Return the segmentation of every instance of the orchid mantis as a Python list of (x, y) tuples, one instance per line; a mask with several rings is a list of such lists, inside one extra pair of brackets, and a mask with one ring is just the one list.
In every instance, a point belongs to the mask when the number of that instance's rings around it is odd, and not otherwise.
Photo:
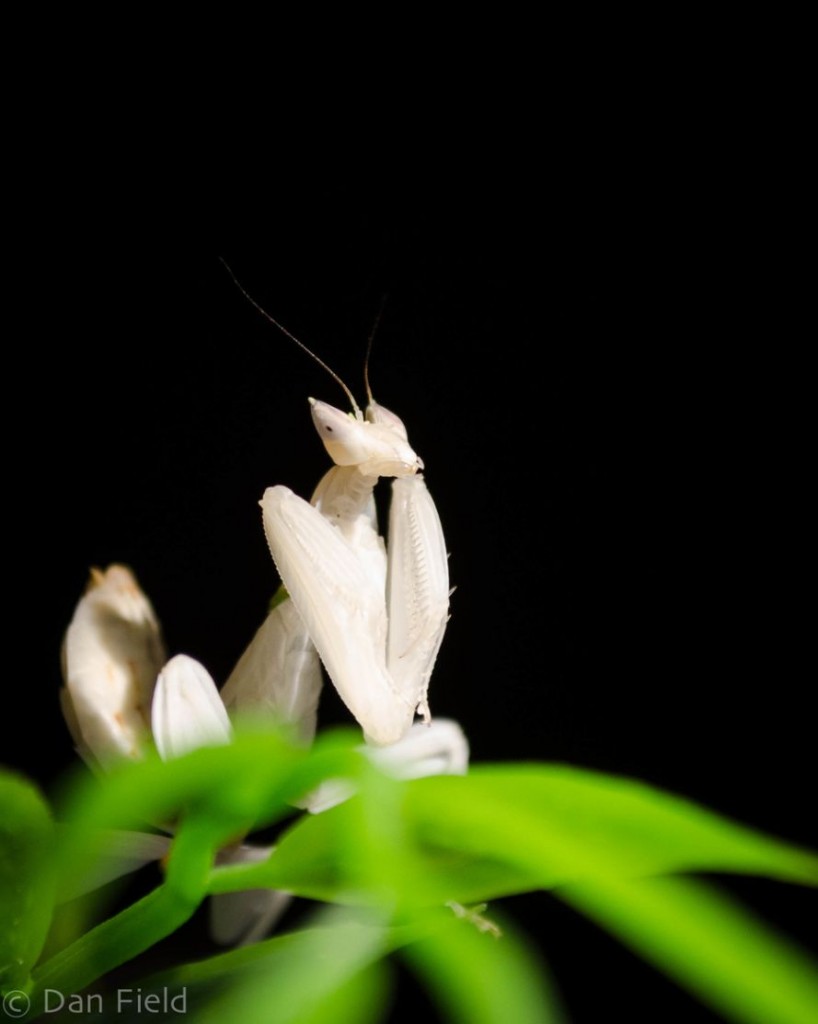
[[(283, 485), (267, 488), (261, 502), (266, 538), (282, 582), (304, 627), (299, 634), (296, 617), (290, 609), (286, 623), (274, 624), (275, 608), (237, 667), (246, 675), (251, 664), (259, 666), (263, 649), (288, 647), (290, 659), (279, 659), (280, 672), (274, 681), (263, 682), (265, 668), (255, 668), (256, 693), (277, 688), (290, 712), (316, 690), (314, 674), (303, 671), (302, 662), (311, 643), (317, 651), (337, 691), (362, 728), (368, 744), (391, 747), (409, 735), (417, 712), (428, 726), (432, 722), (427, 698), (429, 681), (448, 620), (449, 596), (448, 558), (440, 518), (420, 472), (424, 464), (409, 444), (406, 427), (396, 414), (375, 402), (365, 369), (368, 404), (364, 415), (347, 386), (326, 364), (251, 298), (228, 266), (228, 271), (242, 294), (270, 322), (303, 349), (341, 385), (353, 408), (350, 414), (310, 397), (313, 424), (335, 465), (322, 477), (309, 504)], [(464, 735), (452, 722), (433, 726), (421, 745), (439, 764), (441, 757), (451, 771), (464, 771), (469, 754)], [(393, 477), (388, 547), (379, 534), (373, 490), (380, 477)], [(221, 692), (228, 707), (248, 690), (235, 671)], [(288, 631), (288, 645), (280, 641), (282, 630)], [(309, 732), (313, 725), (301, 720), (302, 731)]]
[[(384, 770), (404, 778), (443, 773), (465, 773), (469, 748), (460, 726), (446, 719), (432, 724), (427, 697), (429, 681), (448, 618), (449, 587), (447, 557), (440, 519), (419, 470), (423, 464), (409, 446), (405, 427), (396, 415), (370, 400), (365, 420), (356, 408), (353, 416), (310, 398), (314, 424), (335, 464), (321, 480), (309, 504), (284, 486), (268, 488), (261, 502), (265, 532), (280, 577), (341, 698), (361, 725), (367, 742), (383, 750), (374, 756)], [(378, 534), (373, 489), (381, 475), (394, 477), (389, 524), (389, 548)], [(350, 795), (346, 785), (330, 781), (311, 794), (303, 806), (316, 814)], [(301, 675), (279, 685), (284, 692), (304, 692)], [(426, 724), (412, 726), (416, 711)], [(231, 697), (232, 680), (224, 688)]]
[[(422, 477), (416, 474), (422, 464), (407, 442), (405, 428), (395, 415), (370, 404), (367, 419), (349, 417), (336, 408), (311, 400), (314, 423), (336, 465), (320, 482), (310, 505), (282, 486), (267, 489), (262, 500), (264, 528), (271, 552), (283, 582), (339, 694), (363, 728), (366, 738), (376, 745), (393, 744), (407, 734), (417, 710), (428, 721), (427, 685), (447, 621), (449, 591), (447, 557), (439, 517)], [(388, 551), (377, 530), (372, 490), (380, 475), (395, 476)]]

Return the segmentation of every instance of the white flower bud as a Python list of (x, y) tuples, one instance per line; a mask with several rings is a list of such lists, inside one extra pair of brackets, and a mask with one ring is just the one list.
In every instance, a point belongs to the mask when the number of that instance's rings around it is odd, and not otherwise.
[(213, 679), (202, 665), (194, 659), (185, 655), (176, 655), (165, 665), (158, 677), (152, 705), (152, 726), (155, 743), (162, 759), (168, 759), (180, 756), (200, 747), (227, 744), (231, 741), (232, 732), (228, 716)]
[(61, 696), (66, 721), (82, 755), (105, 766), (122, 759), (140, 757), (149, 733), (149, 713), (154, 684), (165, 656), (158, 623), (150, 603), (128, 568), (113, 564), (106, 571), (92, 570), (89, 588), (78, 604), (66, 634), (63, 649), (65, 687)]

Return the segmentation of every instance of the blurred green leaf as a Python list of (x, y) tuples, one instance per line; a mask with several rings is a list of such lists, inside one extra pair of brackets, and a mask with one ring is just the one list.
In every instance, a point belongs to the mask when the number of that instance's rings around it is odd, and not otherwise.
[(639, 881), (612, 879), (564, 887), (557, 894), (612, 932), (635, 951), (731, 1019), (747, 1024), (814, 1024), (818, 1019), (818, 970), (813, 960), (731, 901), (696, 880), (674, 878)]
[[(507, 1024), (509, 1020), (552, 1024), (564, 1020), (542, 965), (505, 924), (500, 937), (480, 932), (471, 920), (462, 920), (446, 908), (425, 911), (403, 926), (378, 928), (377, 943), (371, 944), (373, 924), (335, 909), (319, 915), (320, 925), (167, 971), (142, 983), (146, 990), (167, 988), (174, 993), (187, 989), (190, 1006), (199, 1016), (203, 1007), (219, 1013), (251, 1014), (246, 1020), (315, 1022), (347, 1020), (352, 1024), (376, 1018), (385, 998), (381, 987), (360, 973), (362, 959), (372, 962), (398, 949), (435, 993), (443, 1008), (452, 1012), (452, 1019), (477, 1024)], [(307, 989), (296, 996), (276, 980), (284, 972), (289, 983)], [(233, 994), (211, 1008), (208, 999), (232, 987)], [(330, 952), (334, 962), (328, 975), (323, 957)], [(296, 1001), (284, 1012), (282, 1000)], [(345, 949), (350, 939), (354, 945), (351, 951)]]
[[(367, 901), (361, 886), (361, 857), (349, 850), (350, 836), (356, 843), (361, 837), (360, 799), (354, 798), (328, 811), (300, 819), (285, 832), (270, 859), (260, 863), (219, 868), (212, 874), (210, 892), (226, 892), (263, 886), (281, 889), (314, 899), (341, 902)], [(417, 848), (414, 858), (405, 858), (405, 844), (401, 856), (400, 889), (410, 894), (415, 904), (437, 904), (451, 899), (467, 903), (540, 888), (540, 872), (490, 858), (427, 846)]]
[(231, 745), (196, 750), (186, 756), (166, 762), (152, 755), (137, 763), (123, 764), (104, 779), (82, 777), (69, 788), (63, 801), (66, 826), (60, 833), (60, 866), (62, 878), (70, 880), (93, 876), (95, 862), (104, 849), (106, 829), (136, 829), (150, 825), (169, 825), (190, 810), (207, 815), (236, 837), (254, 827), (269, 824), (296, 811), (292, 804), (330, 775), (355, 775), (362, 759), (353, 749), (357, 740), (351, 732), (339, 731), (323, 735), (310, 752), (289, 744), (281, 735), (271, 732), (238, 734)]
[(35, 787), (25, 779), (0, 769), (0, 805), (2, 812), (0, 819), (0, 989), (17, 989), (25, 987), (29, 973), (42, 948), (50, 921), (54, 900), (54, 883), (51, 858), (53, 827), (48, 807)]
[[(737, 871), (814, 884), (818, 875), (818, 860), (810, 853), (745, 828), (685, 800), (632, 781), (559, 766), (502, 766), (476, 769), (467, 777), (435, 777), (408, 784), (404, 790), (404, 823), (413, 826), (420, 841), (421, 859), (401, 878), (418, 903), (443, 898), (442, 886), (452, 899), (469, 889), (473, 898), (525, 883), (527, 887), (554, 887), (677, 980), (736, 1019), (749, 1022), (804, 1022), (816, 1019), (814, 965), (784, 944), (776, 935), (694, 882), (638, 881), (658, 873), (697, 870)], [(344, 899), (350, 895), (350, 873), (342, 848), (350, 835), (360, 835), (360, 816), (355, 799), (324, 814), (298, 823), (285, 835), (273, 856), (257, 870), (272, 884), (326, 899)], [(430, 936), (410, 956), (457, 1019), (481, 1024), (502, 1019), (537, 1019), (530, 1007), (493, 1006), (488, 994), (475, 995), (474, 978), (490, 977), (494, 963), (482, 964), (483, 945), (460, 954), (448, 936)], [(465, 974), (469, 981), (460, 992), (455, 979)], [(482, 881), (492, 892), (473, 892)], [(526, 994), (522, 981), (514, 989)]]
[(405, 899), (413, 905), (445, 902), (450, 894), (446, 886), (440, 885), (416, 850), (410, 826), (403, 811), (404, 786), (383, 774), (362, 757), (356, 781), (357, 795), (318, 815), (306, 815), (279, 840), (274, 854), (264, 862), (216, 868), (211, 875), (209, 890), (213, 894), (267, 887), (334, 902), (386, 907)]
[[(618, 876), (631, 877), (694, 870), (744, 872), (809, 884), (818, 882), (818, 859), (813, 854), (735, 823), (686, 800), (633, 781), (560, 765), (478, 766), (466, 777), (440, 776), (404, 784), (401, 800), (403, 827), (419, 846), (414, 865), (403, 864), (400, 876), (415, 902), (474, 901), (563, 884), (583, 877)], [(349, 836), (360, 842), (362, 831), (359, 803), (353, 799), (322, 814), (301, 819), (287, 831), (267, 863), (219, 870), (213, 879), (213, 892), (265, 884), (317, 899), (344, 901), (359, 890), (350, 877)]]
[[(806, 980), (809, 967), (762, 925), (747, 925), (738, 911), (690, 881), (668, 889), (644, 880), (662, 874), (702, 870), (753, 873), (791, 882), (818, 883), (818, 859), (811, 853), (732, 822), (690, 802), (634, 781), (557, 765), (479, 766), (466, 777), (441, 776), (400, 784), (379, 774), (355, 749), (351, 733), (322, 736), (309, 753), (272, 734), (239, 735), (232, 746), (197, 751), (167, 764), (149, 759), (82, 788), (73, 800), (73, 824), (61, 854), (65, 871), (87, 868), (95, 855), (90, 835), (147, 821), (174, 821), (179, 829), (168, 863), (166, 883), (155, 893), (90, 932), (35, 972), (39, 984), (74, 991), (169, 933), (190, 916), (204, 894), (270, 887), (329, 901), (369, 907), (362, 920), (328, 911), (320, 926), (179, 970), (175, 983), (187, 978), (203, 994), (219, 976), (229, 985), (196, 1018), (308, 1022), (377, 1013), (384, 980), (371, 966), (399, 945), (416, 944), (405, 954), (457, 1020), (483, 1024), (512, 1020), (551, 1021), (558, 1019), (556, 1004), (514, 936), (496, 942), (464, 921), (428, 927), (447, 900), (463, 903), (539, 888), (554, 888), (684, 984), (739, 1020), (756, 1022), (747, 1007), (763, 1006), (767, 1022), (802, 1021), (813, 994)], [(351, 779), (359, 795), (320, 815), (304, 815), (284, 834), (273, 854), (262, 863), (213, 868), (213, 852), (250, 829), (294, 813), (291, 805), (324, 780)], [(750, 983), (748, 963), (753, 956), (774, 963), (770, 981)], [(746, 942), (740, 956), (731, 955), (741, 934)], [(729, 994), (738, 985), (753, 997)], [(701, 936), (705, 921), (710, 944)]]
[(379, 1009), (369, 1001), (384, 998), (385, 993), (381, 978), (367, 970), (381, 958), (385, 950), (386, 932), (378, 914), (356, 919), (336, 907), (321, 913), (318, 925), (288, 936), (288, 941), (267, 946), (267, 956), (257, 962), (264, 967), (262, 971), (241, 974), (241, 984), (232, 986), (197, 1010), (196, 1019), (204, 1024), (221, 1024), (226, 1019), (240, 1020), (244, 1024), (314, 1024), (318, 1021), (336, 1021), (336, 1012), (341, 1019), (360, 1020), (347, 1016), (354, 1008), (364, 1006), (372, 1013)]
[(200, 986), (217, 986), (221, 991), (231, 980), (238, 980), (254, 974), (265, 973), (278, 957), (289, 955), (291, 950), (302, 948), (307, 927), (296, 931), (277, 935), (249, 945), (228, 950), (203, 959), (175, 966), (151, 976), (142, 982), (144, 989), (151, 990), (167, 987), (175, 990)]
[(476, 766), (467, 777), (436, 777), (410, 783), (404, 807), (424, 843), (432, 849), (457, 851), (514, 865), (514, 871), (537, 872), (540, 886), (551, 887), (585, 877), (629, 877), (700, 870), (750, 873), (803, 884), (818, 884), (818, 856), (732, 822), (689, 801), (633, 780), (557, 765)]
[(332, 993), (299, 1020), (298, 1024), (348, 1024), (375, 1024), (383, 1019), (389, 1003), (391, 986), (390, 970), (385, 962), (374, 962), (346, 980)]
[(460, 1024), (508, 1024), (513, 1021), (529, 1024), (557, 1024), (565, 1019), (541, 961), (534, 956), (531, 948), (504, 923), (500, 937), (478, 930), (470, 921), (453, 919), (446, 928), (437, 931), (420, 941), (404, 948), (403, 956), (426, 983), (449, 1019)]
[(133, 958), (173, 932), (190, 918), (206, 895), (206, 883), (216, 851), (225, 840), (225, 824), (200, 812), (185, 819), (181, 824), (170, 851), (165, 884), (119, 913), (90, 930), (40, 965), (33, 974), (32, 1004), (39, 1008), (46, 988), (65, 992), (78, 992), (109, 971)]
[[(267, 991), (270, 972), (295, 970), (302, 975), (313, 971), (317, 965), (312, 959), (317, 949), (324, 949), (328, 944), (343, 943), (350, 934), (347, 922), (337, 916), (338, 910), (321, 912), (312, 926), (164, 971), (140, 982), (144, 991), (168, 991), (173, 995), (186, 991), (187, 1012), (198, 1014), (215, 998), (220, 998), (224, 1006), (224, 993), (228, 991), (228, 1006), (235, 999), (244, 1000), (239, 991), (248, 985), (256, 990), (256, 997), (267, 1000), (251, 1011), (260, 1022), (275, 1019), (278, 994)], [(376, 959), (395, 943), (398, 933), (397, 929), (383, 929), (383, 946), (376, 942), (373, 959), (369, 963), (318, 993), (295, 1019), (304, 1024), (344, 1021), (355, 1024), (378, 1020), (388, 995), (388, 973)], [(359, 923), (352, 934), (357, 938)], [(257, 986), (263, 986), (264, 994), (260, 994)], [(321, 934), (311, 935), (312, 930), (318, 930)], [(334, 938), (329, 932), (337, 928)]]
[[(76, 992), (109, 970), (130, 959), (175, 930), (190, 917), (206, 894), (216, 850), (233, 842), (253, 824), (265, 824), (293, 811), (289, 801), (300, 798), (329, 775), (356, 775), (363, 761), (353, 748), (354, 736), (340, 732), (324, 736), (309, 753), (273, 733), (240, 734), (230, 746), (197, 750), (184, 757), (165, 762), (152, 758), (123, 766), (102, 780), (83, 781), (68, 797), (69, 824), (60, 832), (61, 844), (58, 856), (63, 877), (88, 877), (105, 844), (106, 829), (175, 818), (175, 836), (169, 853), (165, 884), (130, 907), (77, 938), (40, 967), (36, 973), (36, 993), (49, 987)], [(75, 912), (71, 924), (82, 930), (84, 916)]]

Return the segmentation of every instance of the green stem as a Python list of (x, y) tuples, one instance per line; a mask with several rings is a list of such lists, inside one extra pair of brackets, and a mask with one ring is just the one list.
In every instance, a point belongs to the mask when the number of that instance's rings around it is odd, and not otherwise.
[(213, 821), (204, 818), (188, 820), (179, 830), (169, 858), (166, 883), (118, 914), (94, 928), (37, 968), (32, 975), (33, 987), (31, 993), (32, 1015), (43, 1012), (45, 989), (52, 989), (67, 995), (77, 993), (109, 971), (136, 956), (173, 932), (190, 918), (206, 895), (206, 884), (216, 850), (222, 840), (223, 826), (214, 827)]
[(166, 885), (162, 885), (114, 917), (102, 923), (40, 966), (33, 972), (32, 1009), (42, 1013), (45, 989), (57, 990), (66, 995), (79, 992), (104, 974), (142, 952), (180, 927), (195, 911), (200, 901), (188, 898)]

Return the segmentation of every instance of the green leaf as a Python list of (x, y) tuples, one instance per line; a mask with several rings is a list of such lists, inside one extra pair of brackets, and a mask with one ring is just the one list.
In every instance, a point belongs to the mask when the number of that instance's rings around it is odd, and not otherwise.
[[(311, 928), (273, 938), (162, 972), (139, 983), (144, 992), (169, 992), (172, 996), (186, 992), (187, 1012), (199, 1019), (202, 1011), (218, 998), (222, 1013), (237, 1001), (242, 1005), (238, 1012), (251, 1014), (250, 1020), (266, 1021), (278, 1018), (280, 993), (270, 991), (269, 980), (271, 973), (294, 970), (302, 972), (315, 970), (316, 964), (310, 961), (317, 949), (325, 948), (328, 943), (343, 944), (350, 934), (344, 921), (334, 917), (336, 910), (317, 918), (318, 935), (311, 935)], [(388, 976), (377, 957), (391, 946), (396, 936), (396, 928), (383, 932), (384, 946), (374, 946), (375, 959), (351, 973), (344, 972), (316, 993), (312, 981), (305, 984), (307, 992), (298, 997), (301, 1005), (295, 1018), (301, 1024), (347, 1021), (352, 1024), (378, 1020), (388, 994)], [(240, 991), (248, 986), (254, 994), (249, 998)], [(334, 928), (338, 929), (333, 939), (328, 933)]]
[[(348, 855), (349, 837), (360, 837), (359, 801), (355, 798), (322, 814), (301, 818), (284, 833), (270, 859), (264, 862), (218, 868), (211, 877), (210, 891), (216, 893), (259, 887), (277, 888), (313, 899), (342, 902), (360, 902), (363, 897), (361, 873)], [(431, 905), (452, 900), (469, 903), (540, 888), (540, 872), (493, 859), (428, 846), (419, 848), (412, 859), (403, 858), (399, 884), (415, 904)]]
[(468, 920), (453, 920), (448, 926), (403, 949), (403, 955), (428, 986), (449, 1019), (460, 1024), (507, 1024), (520, 1021), (529, 1024), (557, 1024), (565, 1019), (555, 994), (551, 988), (542, 962), (534, 957), (529, 947), (504, 923), (500, 937), (480, 931)]
[[(302, 796), (329, 775), (355, 776), (364, 761), (352, 748), (353, 737), (346, 733), (325, 736), (310, 752), (289, 745), (276, 734), (267, 732), (241, 735), (229, 746), (200, 750), (165, 763), (153, 758), (125, 766), (103, 779), (81, 785), (68, 803), (74, 818), (61, 833), (60, 866), (64, 876), (86, 877), (92, 870), (108, 828), (136, 825), (143, 818), (156, 821), (174, 817), (176, 834), (168, 858), (166, 883), (147, 897), (77, 938), (37, 970), (34, 993), (39, 996), (46, 987), (76, 992), (107, 971), (132, 958), (176, 929), (190, 917), (204, 897), (217, 850), (231, 843), (255, 822), (269, 822), (294, 811), (289, 802)], [(77, 935), (84, 922), (84, 914), (78, 911), (70, 919)], [(85, 913), (94, 902), (84, 902)]]
[(0, 819), (0, 989), (12, 990), (25, 987), (29, 973), (42, 948), (50, 921), (54, 900), (54, 882), (50, 861), (53, 827), (48, 807), (34, 786), (25, 779), (6, 771), (0, 771), (0, 805), (2, 812)]
[(33, 974), (34, 985), (31, 994), (32, 1009), (42, 1013), (46, 990), (56, 990), (67, 993), (76, 993), (109, 971), (130, 959), (171, 933), (188, 920), (196, 908), (164, 885), (159, 887), (118, 914), (92, 929), (39, 966)]
[(643, 880), (645, 875), (694, 870), (724, 870), (761, 874), (777, 879), (814, 884), (818, 876), (818, 859), (812, 854), (733, 823), (687, 801), (631, 781), (558, 766), (511, 766), (476, 769), (468, 779), (445, 778), (422, 780), (412, 785), (406, 806), (428, 844), (506, 859), (516, 867), (539, 872), (543, 887), (563, 886), (556, 893), (590, 914), (661, 969), (736, 1020), (769, 1024), (806, 1024), (817, 1019), (816, 966), (769, 930), (696, 882), (678, 879)]
[[(413, 863), (402, 865), (403, 889), (417, 904), (456, 900), (467, 903), (540, 888), (549, 888), (579, 879), (613, 876), (632, 877), (695, 870), (753, 873), (788, 881), (814, 884), (818, 878), (818, 858), (810, 853), (730, 821), (691, 802), (634, 781), (557, 765), (476, 766), (467, 777), (432, 777), (405, 784), (402, 801), (403, 827), (418, 846)], [(322, 814), (301, 819), (285, 833), (270, 860), (253, 866), (225, 868), (215, 873), (211, 883), (213, 892), (265, 885), (318, 899), (343, 901), (361, 892), (350, 867), (349, 836), (360, 842), (362, 824), (358, 802), (353, 799)]]
[(298, 931), (285, 933), (248, 945), (229, 950), (206, 958), (175, 966), (152, 975), (140, 983), (146, 991), (166, 988), (175, 989), (216, 986), (221, 989), (232, 981), (240, 981), (249, 976), (266, 973), (277, 958), (290, 955), (291, 951), (300, 948), (304, 942), (304, 933), (309, 929), (305, 928)]
[[(818, 878), (818, 860), (813, 854), (736, 824), (690, 802), (636, 782), (559, 766), (503, 766), (476, 769), (467, 777), (439, 777), (419, 780), (406, 786), (402, 813), (408, 834), (420, 847), (420, 860), (402, 873), (404, 887), (418, 903), (441, 898), (440, 886), (450, 886), (449, 898), (482, 882), (495, 889), (527, 883), (528, 887), (561, 887), (557, 893), (591, 915), (667, 973), (737, 1021), (803, 1024), (816, 1019), (815, 966), (762, 926), (694, 881), (644, 879), (655, 874), (696, 870), (736, 871), (813, 884)], [(361, 818), (356, 798), (326, 814), (295, 824), (267, 863), (256, 868), (272, 884), (327, 899), (362, 898), (360, 888), (353, 890), (344, 848), (351, 834), (360, 836)], [(478, 1024), (510, 1019), (540, 1019), (524, 1004), (510, 1013), (507, 1003), (498, 1007), (474, 979), (490, 978), (494, 962), (482, 963), (483, 946), (459, 954), (446, 937), (432, 936), (417, 947), (415, 963), (457, 1019)], [(527, 984), (502, 983), (502, 991), (519, 991), (526, 999)], [(457, 977), (470, 979), (458, 988)]]
[(467, 777), (437, 777), (411, 782), (404, 807), (427, 848), (452, 851), (514, 866), (514, 871), (535, 872), (544, 888), (587, 877), (630, 877), (701, 870), (750, 873), (793, 882), (818, 885), (818, 856), (732, 822), (689, 801), (635, 781), (558, 765), (477, 766)]
[(352, 1006), (365, 1006), (374, 1011), (369, 1001), (383, 999), (383, 987), (368, 969), (381, 958), (385, 949), (385, 930), (377, 916), (361, 919), (350, 918), (347, 912), (335, 908), (321, 913), (318, 927), (309, 928), (286, 937), (288, 941), (267, 946), (267, 956), (258, 962), (265, 969), (251, 973), (242, 973), (240, 982), (196, 1011), (196, 1019), (204, 1024), (221, 1024), (225, 1020), (234, 1020), (249, 1024), (312, 1024), (320, 1020), (335, 1021), (337, 1008), (340, 1019), (367, 1019), (363, 1016), (348, 1018)]
[(729, 1018), (747, 1024), (814, 1024), (818, 1019), (818, 973), (815, 962), (728, 899), (699, 882), (690, 879), (666, 878), (643, 881), (612, 879), (569, 886), (558, 891), (559, 896), (598, 922), (637, 952)]
[[(175, 966), (152, 975), (140, 982), (145, 990), (174, 989), (214, 986), (220, 989), (232, 981), (239, 981), (254, 974), (266, 974), (277, 959), (292, 955), (304, 945), (306, 932), (311, 929), (345, 926), (347, 922), (356, 920), (349, 911), (337, 909), (318, 912), (310, 925), (298, 931), (280, 934), (258, 942), (226, 951), (207, 958)], [(452, 927), (456, 920), (455, 915), (436, 906), (431, 912), (424, 911), (396, 925), (385, 925), (385, 917), (376, 913), (375, 924), (380, 930), (380, 952), (386, 954), (423, 939), (443, 927)]]
[[(522, 940), (504, 925), (501, 937), (478, 930), (488, 924), (484, 918), (466, 913), (461, 919), (447, 909), (437, 908), (417, 914), (398, 927), (383, 927), (365, 917), (358, 919), (336, 909), (319, 914), (317, 926), (166, 971), (141, 983), (144, 991), (188, 992), (189, 1006), (198, 1019), (211, 1019), (202, 1010), (243, 1020), (315, 1022), (349, 1020), (350, 1024), (377, 1018), (384, 1005), (383, 980), (368, 965), (398, 949), (455, 1019), (477, 1024), (506, 1024), (511, 1020), (535, 1024), (555, 1024), (563, 1018), (541, 962), (537, 962)], [(226, 991), (231, 994), (211, 1006), (212, 998)]]
[[(87, 830), (134, 824), (134, 816), (161, 820), (168, 815), (196, 821), (202, 834), (182, 831), (170, 859), (163, 905), (123, 914), (88, 934), (90, 959), (77, 970), (78, 946), (61, 954), (38, 975), (41, 984), (55, 965), (62, 980), (89, 976), (89, 967), (118, 963), (178, 925), (204, 893), (268, 886), (318, 898), (382, 908), (376, 926), (342, 919), (340, 939), (325, 928), (264, 951), (276, 962), (242, 994), (237, 988), (214, 1004), (219, 1013), (250, 1021), (258, 1006), (274, 1001), (277, 1016), (265, 1020), (307, 1021), (338, 999), (367, 1006), (369, 967), (396, 942), (387, 927), (391, 920), (413, 925), (418, 910), (453, 899), (465, 903), (504, 893), (561, 886), (570, 900), (652, 958), (660, 967), (738, 1018), (750, 1021), (740, 996), (730, 996), (712, 972), (688, 965), (708, 948), (693, 925), (664, 894), (660, 899), (643, 879), (659, 874), (699, 870), (748, 872), (811, 885), (818, 881), (818, 859), (813, 854), (731, 822), (692, 803), (637, 782), (561, 766), (527, 765), (477, 767), (467, 777), (434, 777), (400, 785), (374, 771), (351, 747), (351, 737), (321, 739), (309, 754), (266, 735), (240, 736), (231, 747), (198, 751), (166, 765), (152, 760), (125, 768), (83, 795), (76, 814), (80, 826), (66, 847), (68, 867), (87, 859)], [(271, 822), (289, 812), (288, 804), (326, 778), (353, 779), (360, 795), (323, 814), (302, 818), (284, 836), (266, 863), (212, 869), (212, 851), (253, 822)], [(757, 925), (753, 949), (775, 960), (778, 980), (789, 988), (790, 1007), (757, 980), (753, 1000), (772, 1014), (769, 1021), (802, 1020), (779, 1012), (801, 1011), (811, 995), (804, 981), (806, 972), (773, 935)], [(456, 976), (465, 963), (482, 964), (485, 951), (461, 921), (452, 952), (441, 937), (430, 936), (418, 946), (413, 964), (435, 985), (436, 973)], [(466, 1021), (484, 1024), (500, 1019), (498, 1006), (485, 994), (477, 999), (455, 986), (440, 998)], [(496, 966), (492, 956), (480, 970), (487, 977), (506, 971), (521, 995), (518, 1016), (528, 1014), (533, 1004), (527, 969), (510, 944), (509, 964)], [(708, 916), (713, 937), (721, 930), (730, 943), (744, 926), (720, 906)], [(739, 964), (719, 960), (715, 946), (709, 953), (730, 985), (748, 984)], [(691, 900), (705, 919), (712, 906), (694, 885)], [(325, 961), (331, 965), (318, 976), (303, 965)], [(292, 1005), (280, 1002), (280, 990), (290, 994)]]
[(277, 733), (265, 732), (238, 735), (229, 746), (196, 750), (185, 756), (165, 763), (154, 756), (137, 763), (121, 765), (103, 780), (84, 778), (69, 789), (65, 802), (67, 826), (60, 834), (60, 867), (63, 878), (74, 880), (94, 875), (94, 863), (104, 845), (106, 830), (143, 828), (148, 825), (170, 824), (192, 809), (213, 818), (235, 837), (255, 826), (268, 824), (295, 811), (290, 801), (297, 800), (330, 774), (356, 774), (361, 758), (352, 748), (354, 737), (346, 732), (324, 735), (309, 753), (288, 743)]
[(206, 895), (206, 884), (216, 851), (224, 842), (224, 823), (202, 814), (186, 818), (182, 823), (172, 845), (168, 861), (166, 882), (148, 895), (84, 934), (38, 967), (33, 975), (32, 1006), (41, 1010), (46, 989), (54, 989), (64, 992), (78, 992), (105, 973), (133, 958), (176, 930), (190, 918)]
[(441, 885), (416, 851), (402, 807), (405, 788), (362, 759), (356, 782), (358, 795), (321, 814), (304, 816), (280, 839), (273, 855), (264, 862), (218, 868), (211, 875), (209, 890), (213, 894), (267, 887), (342, 903), (381, 905), (403, 898), (415, 905), (441, 903), (451, 896), (448, 886)]
[[(300, 1018), (299, 1024), (349, 1024), (375, 1024), (383, 1019), (389, 1002), (391, 979), (387, 964), (383, 962), (374, 962), (344, 981), (327, 997)], [(258, 1024), (265, 1024), (265, 1018), (260, 1020)]]

